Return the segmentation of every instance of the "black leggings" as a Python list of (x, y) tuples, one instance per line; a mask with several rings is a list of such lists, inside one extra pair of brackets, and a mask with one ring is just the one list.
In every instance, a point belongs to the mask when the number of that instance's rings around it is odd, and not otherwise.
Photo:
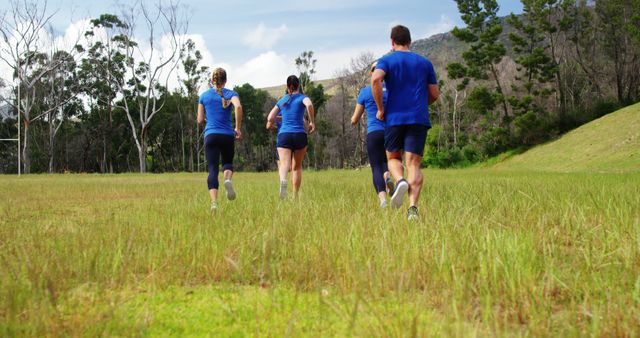
[(232, 163), (234, 155), (234, 136), (219, 134), (209, 134), (205, 139), (205, 154), (208, 165), (208, 171), (209, 173), (207, 181), (209, 190), (219, 188), (219, 182), (218, 178), (220, 159), (222, 156), (222, 167), (223, 171), (229, 170), (233, 171), (233, 165)]
[(386, 188), (384, 174), (388, 169), (387, 161), (384, 143), (386, 138), (384, 138), (385, 132), (383, 131), (375, 131), (367, 134), (367, 150), (372, 173), (373, 183), (377, 193), (384, 192)]

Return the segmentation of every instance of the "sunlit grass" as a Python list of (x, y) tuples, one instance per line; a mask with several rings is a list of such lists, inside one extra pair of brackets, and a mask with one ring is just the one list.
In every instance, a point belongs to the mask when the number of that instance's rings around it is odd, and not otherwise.
[(209, 216), (205, 174), (145, 175), (72, 175), (0, 177), (0, 336), (83, 335), (273, 335), (359, 335), (458, 335), (637, 336), (640, 332), (640, 174), (563, 174), (516, 172), (501, 173), (478, 170), (425, 171), (426, 185), (421, 203), (421, 221), (407, 223), (404, 210), (378, 210), (368, 171), (305, 172), (300, 200), (278, 201), (276, 173), (236, 175), (237, 201), (221, 200), (218, 215)]

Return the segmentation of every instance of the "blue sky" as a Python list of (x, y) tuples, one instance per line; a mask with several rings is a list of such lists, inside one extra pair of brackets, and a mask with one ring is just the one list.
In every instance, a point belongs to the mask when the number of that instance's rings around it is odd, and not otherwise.
[[(410, 28), (414, 40), (450, 30), (456, 25), (462, 25), (454, 0), (368, 1), (343, 0), (295, 1), (291, 0), (269, 1), (222, 1), (186, 0), (181, 2), (188, 20), (188, 35), (195, 40), (205, 57), (205, 63), (211, 67), (222, 66), (228, 69), (230, 85), (248, 82), (258, 87), (282, 84), (286, 76), (296, 71), (292, 60), (304, 50), (313, 50), (317, 57), (317, 79), (329, 78), (361, 52), (369, 51), (378, 56), (389, 49), (389, 29), (395, 24), (402, 24)], [(54, 20), (54, 28), (63, 33), (72, 23), (108, 12), (118, 14), (119, 6), (117, 1), (48, 0), (50, 10), (57, 10)], [(519, 1), (499, 1), (502, 15), (520, 11), (522, 7)], [(9, 0), (0, 0), (0, 8), (9, 8)]]

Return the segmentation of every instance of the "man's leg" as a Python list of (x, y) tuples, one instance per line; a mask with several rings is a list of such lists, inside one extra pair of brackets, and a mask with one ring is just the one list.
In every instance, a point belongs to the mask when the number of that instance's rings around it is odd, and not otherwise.
[(404, 178), (404, 169), (402, 163), (402, 152), (392, 152), (386, 151), (387, 158), (388, 168), (394, 180), (397, 182)]
[(418, 201), (423, 183), (423, 175), (421, 169), (422, 156), (410, 152), (406, 152), (407, 172), (408, 182), (410, 186), (409, 191), (409, 196), (410, 206), (417, 206), (417, 201)]
[(405, 137), (405, 154), (410, 188), (409, 193), (410, 207), (408, 210), (408, 220), (414, 220), (418, 219), (418, 210), (417, 206), (423, 183), (423, 175), (421, 171), (421, 165), (426, 139), (428, 127), (427, 126), (421, 125), (411, 125), (407, 127), (407, 131)]

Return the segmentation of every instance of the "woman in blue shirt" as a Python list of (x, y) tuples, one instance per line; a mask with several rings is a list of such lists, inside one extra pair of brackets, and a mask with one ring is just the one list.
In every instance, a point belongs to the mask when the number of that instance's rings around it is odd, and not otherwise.
[(306, 109), (309, 119), (309, 133), (313, 133), (315, 129), (313, 104), (309, 98), (300, 92), (300, 81), (294, 74), (287, 78), (287, 94), (279, 100), (271, 111), (268, 116), (267, 129), (273, 128), (279, 113), (282, 115), (282, 121), (278, 132), (277, 143), (277, 148), (280, 160), (279, 167), (280, 188), (279, 193), (281, 200), (287, 197), (287, 174), (290, 168), (292, 168), (292, 176), (294, 195), (296, 198), (300, 188), (302, 176), (302, 163), (307, 150), (308, 139), (304, 124), (304, 114)]
[[(360, 92), (357, 98), (357, 104), (351, 120), (352, 125), (356, 125), (366, 110), (367, 120), (367, 152), (372, 172), (373, 184), (380, 201), (380, 207), (383, 208), (387, 207), (387, 189), (392, 195), (394, 184), (387, 166), (387, 161), (384, 143), (385, 127), (385, 122), (376, 119), (377, 107), (372, 94), (371, 86), (370, 85), (363, 88)], [(385, 103), (387, 98), (387, 93), (385, 88), (383, 88), (383, 96)], [(375, 69), (377, 63), (373, 63), (371, 70), (372, 74)]]
[[(222, 157), (222, 167), (227, 198), (233, 201), (237, 196), (232, 184), (234, 148), (234, 139), (241, 139), (241, 124), (243, 112), (238, 94), (234, 91), (224, 88), (227, 80), (226, 70), (218, 68), (212, 72), (211, 88), (202, 94), (199, 99), (198, 112), (198, 124), (205, 124), (204, 134), (205, 140), (205, 155), (207, 160), (209, 173), (207, 181), (211, 199), (210, 209), (212, 213), (218, 210), (217, 197), (219, 185), (218, 179), (220, 159)], [(235, 110), (235, 129), (233, 128), (231, 116), (232, 106)]]

